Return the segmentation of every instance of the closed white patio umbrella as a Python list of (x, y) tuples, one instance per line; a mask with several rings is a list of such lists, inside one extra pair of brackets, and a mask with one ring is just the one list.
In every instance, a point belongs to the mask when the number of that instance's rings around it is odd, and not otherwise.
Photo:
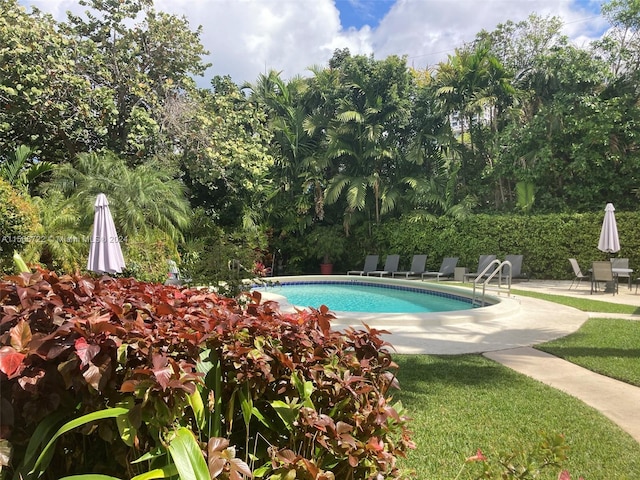
[(620, 251), (620, 246), (618, 233), (614, 211), (616, 211), (612, 203), (608, 203), (605, 208), (605, 213), (598, 245), (598, 249), (606, 253), (615, 253)]
[(91, 239), (89, 255), (87, 265), (87, 270), (99, 273), (106, 273), (110, 274), (121, 273), (125, 266), (118, 235), (113, 220), (106, 195), (101, 193), (96, 197), (93, 230)]

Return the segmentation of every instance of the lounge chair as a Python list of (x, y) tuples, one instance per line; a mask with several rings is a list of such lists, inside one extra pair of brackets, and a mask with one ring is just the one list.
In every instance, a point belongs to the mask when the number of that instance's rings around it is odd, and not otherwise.
[(574, 274), (574, 278), (569, 288), (570, 290), (573, 286), (575, 282), (576, 286), (576, 290), (581, 282), (581, 280), (590, 278), (589, 275), (584, 275), (581, 270), (577, 261), (575, 258), (569, 258), (569, 261), (572, 267)]
[(491, 274), (495, 268), (484, 271), (489, 265), (497, 259), (497, 255), (488, 254), (490, 255), (480, 255), (477, 270), (478, 271), (464, 274), (463, 278), (466, 283), (468, 278), (474, 278), (474, 279), (484, 273), (484, 276), (487, 276)]
[(448, 277), (453, 276), (456, 267), (458, 262), (458, 257), (445, 257), (442, 262), (439, 271), (426, 271), (421, 274), (421, 280), (424, 281), (425, 277), (434, 277), (435, 275), (437, 281), (439, 281), (441, 277)]
[(392, 277), (399, 276), (405, 276), (405, 278), (412, 276), (417, 276), (422, 274), (425, 270), (427, 255), (421, 255), (414, 255), (412, 259), (410, 270), (404, 271), (396, 271), (392, 273)]
[(347, 271), (347, 275), (358, 275), (362, 276), (369, 272), (377, 269), (379, 257), (378, 255), (366, 255), (364, 266), (362, 270), (353, 270)]
[(520, 278), (524, 278), (529, 279), (528, 274), (522, 271), (523, 255), (506, 255), (505, 260), (511, 262), (511, 278), (513, 279)]
[(382, 270), (377, 270), (369, 271), (365, 274), (368, 276), (378, 276), (382, 277), (384, 275), (392, 275), (393, 272), (398, 270), (399, 260), (400, 256), (396, 254), (388, 255), (386, 257), (384, 266)]
[(618, 285), (617, 276), (613, 272), (613, 268), (610, 261), (594, 261), (592, 265), (591, 276), (591, 295), (595, 291), (597, 291), (599, 282), (606, 282), (607, 286), (607, 291), (610, 287), (614, 296), (618, 291)]

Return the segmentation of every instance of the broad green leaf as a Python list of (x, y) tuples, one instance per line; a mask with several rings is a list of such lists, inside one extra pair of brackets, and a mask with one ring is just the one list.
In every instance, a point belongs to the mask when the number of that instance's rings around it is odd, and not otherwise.
[(19, 470), (26, 472), (31, 468), (30, 466), (34, 460), (41, 445), (47, 441), (58, 424), (65, 419), (65, 414), (58, 412), (47, 416), (39, 423), (30, 438), (24, 457), (22, 464)]
[(16, 251), (14, 251), (13, 258), (15, 267), (19, 274), (20, 273), (30, 273), (31, 271), (26, 264), (19, 253)]
[(264, 414), (255, 407), (253, 407), (252, 411), (252, 415), (257, 418), (260, 422), (268, 428), (275, 431), (276, 430), (276, 426), (274, 424), (271, 420), (264, 416)]
[(149, 461), (154, 460), (163, 456), (166, 454), (166, 450), (160, 448), (156, 448), (156, 449), (146, 453), (140, 457), (130, 462), (133, 464)]
[(293, 372), (291, 376), (292, 382), (297, 389), (302, 399), (305, 406), (311, 408), (316, 409), (312, 402), (310, 398), (314, 390), (313, 382), (307, 381), (303, 381), (296, 372)]
[[(272, 470), (271, 464), (267, 464), (254, 470), (253, 473), (254, 478), (261, 478), (265, 476), (268, 472)], [(270, 479), (272, 478), (274, 477), (270, 477)]]
[(192, 432), (184, 427), (180, 427), (169, 441), (168, 449), (174, 462), (180, 477), (182, 480), (203, 479), (209, 479), (209, 474), (208, 467), (203, 454)]
[[(45, 447), (36, 461), (33, 468), (29, 473), (31, 475), (35, 473), (36, 469), (45, 458), (50, 448), (54, 445), (56, 440), (62, 435), (78, 427), (98, 420), (117, 417), (126, 414), (130, 410), (123, 408), (110, 408), (84, 415), (63, 425), (54, 435)], [(46, 465), (43, 465), (43, 469), (46, 469)]]
[(64, 477), (58, 480), (121, 480), (118, 478), (105, 475), (97, 474), (82, 474), (80, 475), (76, 475)]
[(244, 422), (247, 427), (248, 427), (252, 415), (253, 407), (253, 401), (251, 395), (249, 391), (249, 386), (247, 382), (245, 385), (246, 394), (244, 391), (240, 390), (238, 392), (240, 399), (240, 404)]
[(189, 403), (193, 411), (198, 426), (202, 431), (206, 425), (206, 419), (204, 403), (202, 398), (202, 394), (203, 388), (199, 387), (189, 396)]
[[(116, 423), (119, 431), (120, 437), (125, 444), (131, 448), (134, 444), (134, 439), (137, 434), (137, 430), (131, 423), (129, 419), (128, 415), (123, 415), (116, 417)], [(124, 401), (118, 402), (117, 406), (125, 408), (129, 411), (134, 405), (134, 399), (131, 397), (127, 397)]]
[(214, 366), (213, 362), (210, 360), (211, 350), (209, 349), (204, 349), (200, 354), (199, 360), (196, 365), (197, 371), (202, 373), (206, 375)]
[(276, 400), (271, 402), (272, 407), (283, 421), (286, 427), (289, 431), (293, 431), (294, 421), (297, 419), (300, 405), (296, 404), (292, 405), (279, 400)]
[(175, 476), (179, 472), (174, 464), (170, 464), (165, 467), (161, 468), (157, 468), (134, 477), (130, 480), (151, 480), (156, 479), (167, 478)]

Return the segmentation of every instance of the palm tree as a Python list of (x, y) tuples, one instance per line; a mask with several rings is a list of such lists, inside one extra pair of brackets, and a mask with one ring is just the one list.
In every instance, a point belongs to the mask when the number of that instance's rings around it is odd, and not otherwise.
[(41, 179), (43, 174), (47, 173), (53, 170), (54, 165), (49, 162), (37, 160), (32, 149), (25, 145), (20, 145), (4, 159), (0, 158), (0, 178), (2, 178), (15, 187), (28, 191), (31, 195), (36, 185), (36, 180)]
[(345, 218), (348, 222), (354, 212), (366, 210), (369, 193), (373, 196), (374, 221), (379, 224), (381, 215), (395, 208), (399, 193), (392, 180), (396, 152), (388, 139), (388, 125), (393, 120), (394, 110), (384, 112), (382, 98), (361, 82), (356, 82), (350, 84), (351, 94), (340, 100), (335, 118), (330, 121), (327, 130), (327, 149), (326, 156), (333, 161), (333, 169), (337, 172), (330, 180), (324, 196), (328, 204), (335, 203), (346, 191), (346, 201)]
[[(498, 118), (504, 118), (503, 112), (515, 102), (516, 90), (511, 84), (512, 76), (491, 51), (491, 43), (486, 39), (471, 47), (457, 50), (455, 55), (449, 57), (449, 62), (440, 66), (436, 81), (438, 85), (436, 93), (444, 113), (450, 115), (459, 115), (461, 120), (461, 128), (459, 137), (461, 145), (465, 148), (468, 140), (468, 152), (462, 156), (464, 162), (460, 174), (462, 184), (466, 186), (479, 177), (479, 173), (488, 167), (485, 173), (493, 171), (498, 148), (495, 141), (499, 130)], [(496, 198), (504, 202), (505, 195), (502, 179), (496, 178)]]
[(63, 165), (56, 169), (49, 189), (60, 191), (77, 209), (80, 217), (80, 225), (88, 227), (93, 220), (95, 199), (99, 193), (104, 193), (108, 198), (118, 233), (123, 236), (135, 237), (144, 236), (155, 237), (154, 230), (164, 233), (171, 241), (176, 242), (182, 239), (182, 230), (188, 226), (191, 213), (184, 185), (173, 177), (166, 169), (153, 162), (148, 162), (133, 168), (127, 166), (126, 161), (110, 152), (80, 154), (73, 163)]
[(88, 243), (84, 240), (86, 236), (86, 229), (77, 224), (79, 215), (76, 206), (67, 200), (60, 191), (50, 190), (46, 197), (32, 197), (40, 213), (41, 231), (38, 232), (39, 241), (28, 244), (25, 250), (25, 257), (46, 265), (48, 269), (70, 272), (78, 271), (85, 266), (82, 259), (86, 260), (89, 249)]
[(317, 162), (320, 157), (317, 154), (318, 136), (310, 134), (305, 125), (310, 115), (309, 104), (304, 98), (308, 91), (308, 82), (298, 77), (286, 82), (281, 79), (278, 73), (272, 71), (267, 75), (261, 75), (256, 85), (246, 85), (252, 90), (248, 100), (258, 101), (269, 114), (269, 127), (273, 133), (272, 148), (274, 164), (271, 170), (271, 176), (275, 188), (269, 198), (273, 213), (287, 218), (283, 227), (286, 230), (303, 230), (315, 220), (322, 220), (324, 216), (324, 203), (322, 181)]

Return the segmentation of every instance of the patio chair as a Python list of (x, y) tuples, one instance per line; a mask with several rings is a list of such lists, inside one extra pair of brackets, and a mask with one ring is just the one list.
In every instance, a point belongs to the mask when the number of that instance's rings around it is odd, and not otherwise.
[(573, 269), (574, 274), (574, 278), (569, 288), (570, 290), (573, 286), (575, 282), (576, 288), (577, 289), (581, 281), (586, 278), (590, 278), (589, 276), (582, 273), (578, 263), (575, 258), (569, 258), (569, 261)]
[(611, 261), (594, 261), (592, 265), (591, 276), (591, 294), (593, 294), (594, 290), (597, 291), (599, 282), (605, 282), (607, 285), (607, 291), (610, 287), (614, 296), (618, 291), (618, 285), (617, 276), (613, 273)]
[(445, 257), (442, 262), (439, 271), (426, 271), (421, 274), (421, 280), (424, 281), (425, 277), (434, 277), (435, 275), (437, 281), (439, 281), (441, 277), (449, 277), (453, 276), (456, 267), (458, 262), (458, 257)]
[(368, 276), (378, 276), (382, 277), (384, 275), (391, 275), (393, 272), (398, 270), (399, 261), (400, 255), (393, 254), (391, 255), (387, 255), (386, 257), (384, 266), (382, 270), (377, 270), (369, 271), (365, 274)]
[[(480, 255), (479, 258), (478, 267), (476, 272), (465, 273), (463, 277), (465, 282), (466, 282), (468, 278), (475, 278), (482, 274), (485, 269), (494, 261), (497, 259), (497, 256), (492, 254), (488, 254), (484, 255)], [(487, 276), (493, 273), (494, 268), (484, 272), (484, 276)]]
[(405, 278), (412, 276), (417, 276), (422, 274), (425, 270), (427, 255), (413, 255), (412, 261), (410, 269), (406, 271), (398, 271), (392, 272), (392, 277), (399, 276), (405, 276)]
[(170, 285), (181, 286), (185, 284), (189, 284), (193, 279), (185, 277), (181, 274), (176, 262), (173, 260), (167, 260), (168, 268), (168, 275), (166, 281), (165, 279), (164, 285)]
[(369, 272), (377, 269), (379, 257), (378, 255), (366, 255), (364, 266), (362, 270), (353, 270), (347, 271), (347, 275), (358, 275), (362, 276)]
[[(629, 269), (629, 258), (622, 258), (618, 257), (616, 258), (612, 258), (610, 259), (613, 269)], [(625, 278), (627, 279), (628, 285), (629, 290), (631, 290), (632, 286), (631, 272), (616, 272), (618, 279)]]
[(528, 273), (522, 272), (523, 255), (506, 255), (505, 260), (511, 262), (511, 279), (520, 279), (525, 278), (529, 280)]

